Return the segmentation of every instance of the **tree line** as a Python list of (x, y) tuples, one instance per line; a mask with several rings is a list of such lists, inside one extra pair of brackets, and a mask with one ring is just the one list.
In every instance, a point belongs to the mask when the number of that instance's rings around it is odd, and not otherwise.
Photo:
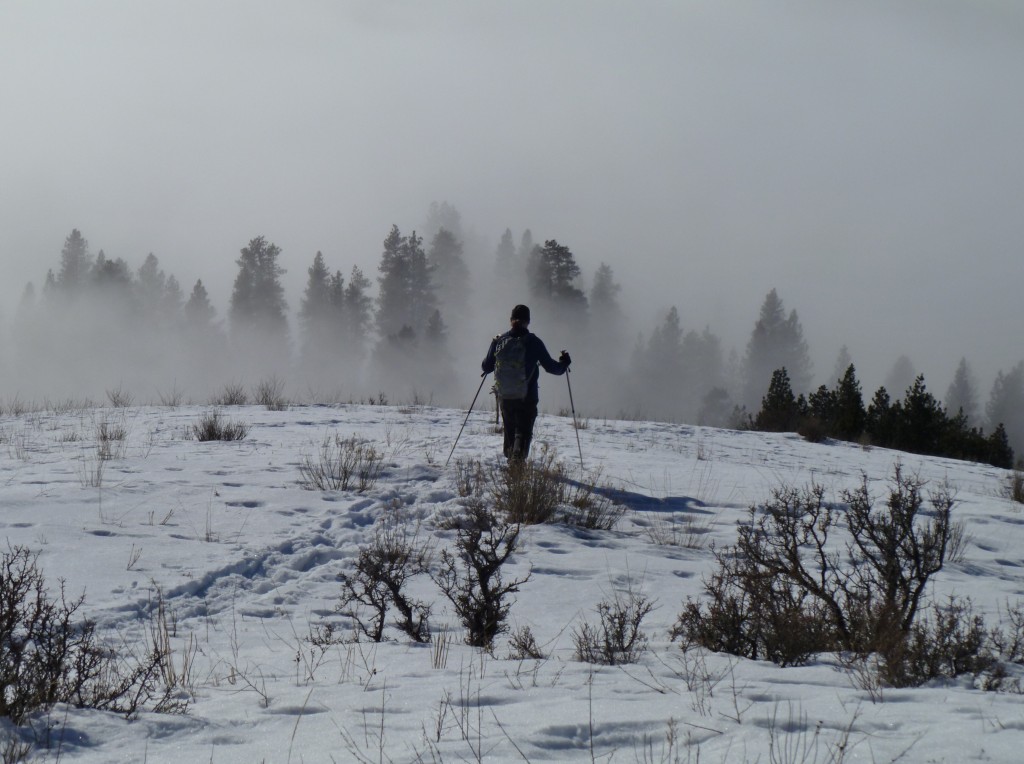
[[(249, 241), (235, 258), (236, 274), (224, 317), (219, 316), (201, 278), (187, 292), (151, 252), (137, 269), (100, 251), (94, 256), (84, 235), (75, 229), (66, 237), (57, 266), (48, 272), (39, 295), (30, 283), (9, 327), (8, 382), (65, 396), (70, 386), (98, 391), (120, 384), (143, 393), (180, 384), (197, 396), (230, 381), (275, 374), (312, 399), (359, 400), (373, 394), (459, 405), (458, 380), (478, 365), (484, 346), (477, 317), (496, 304), (502, 316), (516, 302), (530, 302), (548, 340), (572, 348), (577, 367), (589, 372), (573, 378), (587, 407), (596, 413), (721, 426), (754, 426), (776, 372), (785, 368), (795, 405), (802, 400), (808, 414), (825, 399), (813, 389), (810, 354), (796, 310), (788, 310), (774, 288), (766, 294), (743, 353), (727, 349), (710, 327), (684, 328), (677, 308), (667, 307), (658, 325), (636, 333), (620, 302), (621, 288), (610, 265), (603, 262), (591, 268), (588, 279), (570, 247), (554, 238), (536, 242), (528, 228), (518, 236), (506, 228), (490, 257), (474, 242), (468, 252), (458, 211), (446, 203), (432, 205), (422, 234), (392, 226), (383, 238), (375, 279), (354, 265), (343, 271), (318, 250), (307, 268), (304, 290), (293, 311), (285, 296), (280, 246), (259, 235)], [(941, 408), (968, 430), (1002, 431), (1018, 450), (1024, 442), (1024, 362), (998, 375), (984, 412), (970, 366), (962, 359)], [(907, 357), (899, 358), (884, 387), (888, 391), (910, 390), (917, 375)], [(853, 361), (842, 347), (831, 379), (839, 383)], [(868, 435), (879, 442), (894, 442), (877, 429)], [(906, 400), (888, 404), (903, 412)]]

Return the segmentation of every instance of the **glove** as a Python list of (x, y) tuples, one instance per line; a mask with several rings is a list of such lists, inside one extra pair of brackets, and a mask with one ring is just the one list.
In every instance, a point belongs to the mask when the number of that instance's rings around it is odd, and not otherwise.
[(571, 363), (571, 358), (567, 351), (563, 350), (560, 355), (558, 359), (559, 363), (568, 368)]

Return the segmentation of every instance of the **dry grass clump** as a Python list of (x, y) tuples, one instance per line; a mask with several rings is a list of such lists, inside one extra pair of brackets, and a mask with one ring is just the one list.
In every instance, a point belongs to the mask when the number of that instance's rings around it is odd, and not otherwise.
[(557, 461), (555, 451), (543, 448), (538, 458), (506, 464), (483, 465), (478, 461), (461, 461), (456, 463), (456, 488), (461, 498), (476, 497), (489, 503), (495, 511), (512, 522), (528, 525), (559, 522), (576, 527), (598, 530), (611, 530), (625, 512), (626, 507), (611, 500), (602, 491), (598, 474), (588, 476), (581, 480), (571, 479), (566, 467)]
[(211, 400), (212, 404), (220, 406), (239, 406), (246, 405), (249, 399), (244, 385), (238, 382), (229, 382), (225, 386), (220, 395)]
[(284, 395), (284, 381), (273, 375), (258, 382), (253, 389), (253, 401), (271, 411), (283, 411), (287, 409), (287, 402)]
[(1007, 479), (1006, 488), (1006, 497), (1017, 503), (1024, 504), (1024, 470), (1019, 466), (1013, 469)]
[(353, 490), (364, 493), (375, 485), (383, 471), (383, 454), (372, 445), (354, 436), (345, 439), (337, 434), (325, 437), (316, 455), (305, 454), (300, 465), (301, 486), (309, 490)]
[(224, 418), (219, 411), (214, 410), (200, 417), (199, 421), (192, 424), (189, 432), (193, 438), (200, 442), (219, 441), (239, 441), (245, 439), (249, 433), (250, 425)]
[(668, 546), (692, 549), (702, 549), (706, 546), (712, 523), (712, 518), (707, 515), (693, 515), (689, 513), (684, 514), (675, 512), (664, 514), (652, 512), (648, 514), (649, 522), (645, 529), (648, 537), (651, 542), (659, 546)]

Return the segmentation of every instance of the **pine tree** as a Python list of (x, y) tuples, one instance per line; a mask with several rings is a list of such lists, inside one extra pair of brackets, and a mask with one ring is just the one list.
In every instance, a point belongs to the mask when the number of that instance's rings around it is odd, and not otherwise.
[(406, 299), (410, 277), (409, 273), (410, 269), (405, 253), (405, 240), (397, 226), (393, 225), (383, 244), (383, 250), (378, 268), (378, 291), (376, 317), (377, 329), (382, 338), (395, 334), (408, 322), (406, 310)]
[(531, 230), (527, 228), (522, 234), (517, 252), (517, 258), (519, 263), (519, 267), (525, 271), (528, 267), (529, 262), (537, 246), (534, 242)]
[(501, 238), (496, 251), (495, 268), (495, 274), (499, 282), (507, 282), (513, 279), (518, 270), (516, 249), (513, 239), (511, 229), (506, 228)]
[(183, 328), (181, 336), (187, 350), (184, 356), (185, 376), (191, 384), (212, 390), (215, 385), (223, 384), (225, 379), (239, 371), (230, 367), (227, 339), (222, 327), (216, 319), (216, 311), (209, 298), (208, 292), (201, 279), (197, 279), (183, 308)]
[(927, 391), (923, 375), (918, 375), (907, 392), (903, 402), (895, 447), (912, 452), (933, 455), (942, 453), (947, 421), (943, 406)]
[(459, 318), (465, 314), (469, 291), (469, 271), (464, 260), (462, 244), (449, 229), (443, 227), (438, 230), (431, 243), (428, 261), (432, 282), (437, 285), (436, 289), (437, 297), (448, 315)]
[(250, 346), (246, 350), (264, 350), (269, 357), (284, 358), (286, 351), (282, 346), (287, 343), (287, 332), (286, 303), (280, 277), (286, 271), (277, 264), (281, 249), (259, 235), (240, 251), (240, 257), (236, 260), (239, 270), (234, 283), (229, 310), (232, 337)]
[(802, 399), (794, 396), (788, 372), (784, 367), (774, 371), (766, 394), (762, 400), (761, 408), (753, 422), (753, 428), (760, 431), (777, 432), (795, 431), (799, 426), (801, 417), (805, 413)]
[(445, 201), (439, 203), (434, 200), (429, 207), (426, 223), (423, 228), (425, 238), (433, 239), (442, 229), (446, 230), (458, 241), (463, 241), (463, 235), (461, 225), (461, 215), (453, 205)]
[(818, 389), (810, 394), (807, 399), (808, 413), (814, 422), (816, 429), (821, 430), (821, 437), (827, 437), (833, 432), (837, 415), (838, 402), (836, 392), (821, 384)]
[(853, 363), (851, 356), (845, 343), (840, 349), (834, 367), (832, 375), (829, 382), (834, 382), (842, 379), (849, 368)]
[(864, 407), (860, 384), (857, 378), (854, 365), (850, 363), (838, 381), (835, 393), (835, 418), (832, 429), (832, 435), (837, 438), (848, 441), (857, 440), (861, 435), (865, 427), (866, 413)]
[(88, 242), (82, 235), (78, 229), (73, 229), (66, 239), (61, 254), (61, 262), (60, 269), (55, 279), (55, 285), (67, 292), (78, 292), (84, 287), (92, 266), (92, 257), (89, 252)]
[(710, 390), (723, 387), (723, 359), (720, 339), (711, 332), (708, 326), (702, 332), (688, 331), (683, 338), (681, 348), (681, 370), (676, 394), (681, 405), (682, 421), (693, 422), (698, 417), (705, 398)]
[(865, 422), (865, 431), (869, 437), (872, 444), (881, 447), (887, 447), (893, 442), (895, 434), (895, 420), (899, 417), (900, 402), (893, 403), (884, 385), (876, 391), (866, 411)]
[(913, 364), (907, 355), (900, 355), (887, 375), (884, 385), (889, 392), (894, 396), (903, 395), (913, 384), (915, 379), (918, 375)]
[(621, 286), (615, 281), (612, 269), (608, 264), (602, 262), (596, 270), (590, 295), (590, 304), (592, 315), (602, 323), (621, 321), (622, 311), (618, 301), (618, 295), (621, 291)]
[(646, 415), (679, 422), (684, 416), (684, 404), (678, 395), (682, 384), (683, 368), (682, 348), (683, 342), (683, 333), (677, 309), (673, 306), (666, 315), (661, 325), (653, 330), (645, 347), (640, 339), (634, 353), (633, 369), (641, 371), (636, 377), (642, 387), (635, 390), (632, 397), (640, 397), (649, 408)]
[(630, 341), (630, 333), (619, 301), (620, 285), (616, 282), (612, 268), (603, 262), (595, 272), (590, 293), (590, 313), (585, 332), (578, 332), (571, 338), (574, 348), (574, 356), (584, 363), (589, 363), (589, 359), (600, 359), (601, 374), (592, 376), (588, 383), (590, 397), (611, 402), (621, 400), (623, 405), (629, 405), (628, 396), (644, 394), (630, 379), (631, 373), (625, 351)]
[(149, 253), (136, 273), (136, 291), (141, 303), (149, 310), (160, 304), (163, 298), (166, 285), (166, 275), (159, 267), (159, 260), (153, 253)]
[(986, 461), (996, 467), (1004, 469), (1010, 469), (1014, 467), (1014, 451), (1010, 444), (1005, 428), (1000, 423), (987, 439), (987, 446)]
[(948, 412), (962, 411), (968, 422), (973, 423), (977, 421), (978, 409), (978, 392), (974, 376), (965, 358), (961, 358), (954, 375), (953, 380), (947, 390), (945, 398), (945, 405)]
[(734, 410), (734, 405), (725, 387), (716, 387), (709, 390), (702, 398), (697, 421), (697, 425), (715, 427), (727, 427), (732, 425), (732, 417)]
[(807, 346), (799, 319), (794, 309), (786, 316), (782, 301), (773, 288), (766, 297), (748, 343), (744, 365), (745, 392), (744, 404), (755, 405), (776, 369), (785, 368), (794, 390), (803, 391), (808, 388), (811, 378), (811, 365)]
[(661, 326), (655, 329), (652, 333), (648, 345), (648, 363), (650, 367), (660, 369), (660, 376), (677, 381), (681, 375), (682, 363), (682, 342), (683, 334), (678, 309), (674, 305), (668, 312)]
[(554, 300), (570, 300), (585, 301), (585, 295), (573, 284), (581, 272), (570, 249), (553, 239), (546, 241), (544, 247), (536, 251), (531, 263), (531, 290), (536, 298)]
[(430, 317), (424, 335), (426, 344), (435, 350), (445, 349), (448, 330), (443, 321), (439, 310), (435, 310)]
[(183, 292), (179, 283), (174, 275), (168, 275), (165, 285), (165, 290), (160, 302), (161, 309), (161, 313), (165, 322), (172, 324), (177, 322), (181, 319), (184, 303), (184, 299)]
[(176, 323), (181, 313), (184, 301), (180, 285), (173, 275), (168, 276), (159, 266), (159, 260), (153, 253), (149, 253), (141, 266), (137, 269), (133, 286), (136, 301), (145, 320), (154, 325), (166, 328)]
[(580, 328), (586, 323), (588, 305), (587, 297), (575, 284), (581, 272), (571, 251), (565, 246), (552, 239), (546, 241), (543, 248), (535, 248), (530, 258), (527, 271), (531, 298), (551, 312), (554, 321), (565, 323), (571, 327)]
[(207, 331), (212, 328), (216, 312), (209, 300), (208, 294), (201, 280), (196, 281), (189, 298), (184, 307), (184, 315), (186, 324), (190, 330), (202, 332)]
[(335, 284), (321, 252), (317, 251), (310, 266), (307, 270), (308, 277), (299, 311), (301, 352), (304, 365), (308, 368), (312, 366), (322, 367), (322, 360), (331, 359), (335, 355), (333, 351), (338, 341), (337, 331), (340, 327), (341, 306), (337, 304), (334, 294), (341, 291), (343, 287), (339, 282)]
[(344, 293), (343, 304), (343, 323), (345, 335), (345, 356), (352, 360), (361, 359), (364, 353), (373, 318), (373, 299), (366, 294), (371, 282), (357, 266), (353, 266)]
[(999, 371), (993, 384), (985, 410), (989, 431), (993, 432), (1002, 423), (1010, 444), (1014, 451), (1020, 453), (1024, 447), (1024, 362), (1019, 362), (1008, 372)]
[(122, 300), (128, 297), (127, 293), (133, 284), (131, 272), (126, 262), (120, 258), (113, 260), (108, 259), (102, 249), (95, 258), (89, 274), (89, 280), (92, 286), (101, 291), (108, 300), (112, 298)]
[(426, 255), (421, 246), (422, 240), (413, 232), (408, 238), (402, 236), (397, 226), (393, 226), (384, 243), (384, 249), (378, 269), (380, 273), (376, 320), (378, 330), (382, 337), (398, 334), (404, 327), (415, 333), (424, 329), (437, 302), (432, 283), (431, 270)]

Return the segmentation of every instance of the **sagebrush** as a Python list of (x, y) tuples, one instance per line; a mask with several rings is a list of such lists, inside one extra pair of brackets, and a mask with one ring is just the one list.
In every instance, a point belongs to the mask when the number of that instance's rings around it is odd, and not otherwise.
[(7, 717), (18, 726), (32, 714), (65, 703), (78, 707), (108, 710), (130, 717), (149, 704), (154, 711), (183, 710), (184, 704), (172, 701), (172, 688), (166, 685), (162, 671), (169, 657), (156, 642), (143, 654), (122, 656), (99, 642), (94, 621), (78, 616), (85, 597), (68, 600), (62, 581), (55, 599), (50, 597), (36, 554), (24, 547), (13, 547), (0, 560), (0, 717)]
[[(715, 551), (718, 567), (704, 583), (708, 602), (688, 600), (674, 628), (672, 637), (716, 650), (787, 665), (804, 663), (814, 653), (835, 650), (879, 655), (883, 665), (892, 664), (894, 681), (901, 673), (896, 667), (913, 638), (929, 579), (943, 568), (959, 528), (952, 522), (953, 496), (948, 486), (935, 491), (926, 506), (923, 481), (895, 465), (889, 496), (883, 507), (877, 508), (870, 494), (866, 475), (857, 489), (842, 492), (843, 506), (827, 500), (822, 486), (777, 489), (763, 506), (751, 508), (747, 522), (739, 527), (736, 545)], [(835, 539), (845, 529), (845, 539)]]

